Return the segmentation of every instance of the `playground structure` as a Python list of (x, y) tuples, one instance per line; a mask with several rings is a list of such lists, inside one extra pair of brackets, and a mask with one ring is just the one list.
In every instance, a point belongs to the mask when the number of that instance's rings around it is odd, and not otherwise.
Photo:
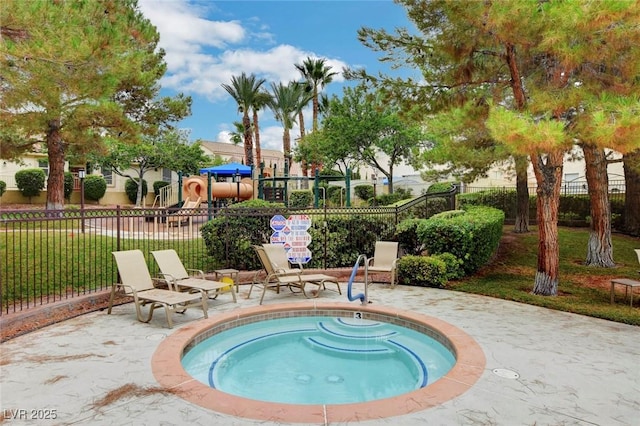
[(212, 182), (210, 189), (207, 176), (192, 176), (183, 179), (182, 188), (184, 198), (207, 200), (209, 199), (209, 192), (211, 195), (211, 199), (234, 198), (241, 200), (247, 200), (253, 198), (253, 182), (251, 178), (246, 177), (241, 179), (240, 182)]

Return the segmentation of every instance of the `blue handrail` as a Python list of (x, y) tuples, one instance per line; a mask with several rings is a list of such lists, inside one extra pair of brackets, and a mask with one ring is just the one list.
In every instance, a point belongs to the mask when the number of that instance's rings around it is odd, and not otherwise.
[[(359, 299), (363, 305), (368, 303), (367, 290), (367, 260), (366, 255), (360, 255), (357, 260), (353, 267), (352, 272), (349, 279), (348, 285), (348, 289), (347, 294), (349, 301), (354, 301)], [(361, 259), (364, 259), (365, 275), (365, 293), (360, 293), (356, 295), (352, 295), (352, 285), (356, 276), (359, 266)]]

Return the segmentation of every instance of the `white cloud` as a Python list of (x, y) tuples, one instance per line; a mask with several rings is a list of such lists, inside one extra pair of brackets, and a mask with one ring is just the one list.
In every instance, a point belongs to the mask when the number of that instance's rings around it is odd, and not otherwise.
[[(273, 46), (267, 50), (242, 47), (236, 49), (232, 48), (246, 42), (248, 37), (259, 39), (263, 45), (266, 40), (273, 45), (273, 38), (266, 27), (260, 27), (258, 31), (251, 31), (238, 21), (214, 21), (207, 18), (207, 14), (212, 13), (211, 9), (199, 7), (184, 0), (161, 1), (155, 0), (140, 0), (140, 7), (145, 16), (155, 25), (161, 35), (160, 45), (166, 52), (168, 71), (161, 83), (163, 87), (186, 93), (205, 96), (212, 102), (229, 97), (220, 84), (229, 82), (233, 76), (244, 72), (248, 74), (254, 73), (270, 82), (286, 82), (300, 79), (300, 75), (293, 65), (309, 57), (318, 57), (312, 52), (304, 51), (290, 45), (284, 44)], [(346, 63), (337, 59), (327, 58), (327, 63), (339, 72)], [(246, 27), (256, 27), (255, 17), (246, 22)], [(343, 81), (342, 75), (336, 75), (333, 81)]]

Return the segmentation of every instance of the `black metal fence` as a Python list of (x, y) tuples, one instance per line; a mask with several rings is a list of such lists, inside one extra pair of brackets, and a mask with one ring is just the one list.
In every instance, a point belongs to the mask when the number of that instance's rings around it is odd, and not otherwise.
[[(0, 210), (0, 315), (16, 312), (92, 293), (108, 290), (117, 279), (117, 270), (111, 252), (138, 248), (145, 254), (149, 270), (153, 276), (159, 271), (150, 254), (151, 250), (175, 249), (187, 267), (211, 272), (219, 268), (242, 269), (241, 260), (227, 256), (211, 256), (201, 233), (202, 226), (214, 217), (225, 217), (231, 222), (234, 217), (249, 215), (261, 217), (262, 229), (258, 239), (267, 243), (273, 231), (270, 221), (274, 213), (268, 210), (206, 207), (179, 211), (179, 215), (162, 209), (113, 208), (97, 208), (53, 211), (49, 210)], [(357, 215), (381, 218), (392, 234), (396, 224), (408, 217), (427, 217), (442, 210), (455, 208), (455, 191), (445, 194), (431, 194), (417, 198), (400, 207), (287, 210), (287, 214), (305, 214), (313, 223), (331, 224), (331, 218), (344, 215)], [(332, 232), (327, 225), (327, 231), (322, 238), (348, 238), (357, 248), (362, 240), (363, 235), (352, 235), (360, 230), (346, 229)], [(313, 254), (316, 263), (325, 268), (338, 267), (335, 253), (329, 253), (324, 250), (316, 250)], [(232, 233), (225, 231), (215, 237), (221, 239), (221, 247), (229, 247)], [(435, 209), (430, 199), (435, 197), (443, 200)], [(323, 241), (319, 247), (326, 247)]]
[[(583, 196), (588, 197), (588, 185), (586, 180), (574, 180), (576, 181), (565, 182), (562, 184), (560, 192), (562, 196)], [(609, 187), (609, 195), (610, 201), (624, 200), (625, 193), (626, 189), (625, 182), (622, 178), (621, 180), (610, 180), (608, 185)], [(511, 191), (515, 191), (515, 187), (490, 187), (464, 186), (461, 192), (466, 193), (473, 193), (485, 191), (497, 191), (502, 192)], [(528, 188), (530, 196), (535, 196), (537, 188), (536, 186), (531, 186)]]

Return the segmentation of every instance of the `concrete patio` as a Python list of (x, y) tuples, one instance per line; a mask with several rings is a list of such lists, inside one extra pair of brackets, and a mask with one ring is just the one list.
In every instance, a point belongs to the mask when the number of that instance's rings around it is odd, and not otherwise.
[[(399, 286), (394, 289), (376, 283), (370, 287), (371, 302), (439, 318), (465, 331), (477, 341), (486, 356), (486, 368), (477, 383), (465, 393), (436, 407), (400, 416), (357, 422), (363, 425), (410, 425), (423, 424), (446, 425), (638, 425), (640, 420), (640, 328), (633, 326), (491, 298), (437, 289)], [(190, 403), (161, 388), (152, 374), (151, 359), (160, 341), (180, 327), (203, 316), (196, 308), (174, 317), (175, 329), (167, 329), (163, 310), (157, 310), (150, 324), (137, 322), (132, 304), (114, 307), (112, 315), (100, 311), (80, 316), (10, 340), (0, 345), (0, 393), (1, 423), (11, 425), (49, 424), (134, 425), (248, 425), (281, 424), (219, 414)], [(247, 300), (248, 286), (241, 286), (237, 305), (226, 296), (210, 302), (209, 315), (258, 305), (259, 293)], [(264, 304), (312, 301), (286, 291), (278, 295), (268, 292)], [(325, 290), (320, 296), (322, 300), (347, 301), (346, 296)]]

